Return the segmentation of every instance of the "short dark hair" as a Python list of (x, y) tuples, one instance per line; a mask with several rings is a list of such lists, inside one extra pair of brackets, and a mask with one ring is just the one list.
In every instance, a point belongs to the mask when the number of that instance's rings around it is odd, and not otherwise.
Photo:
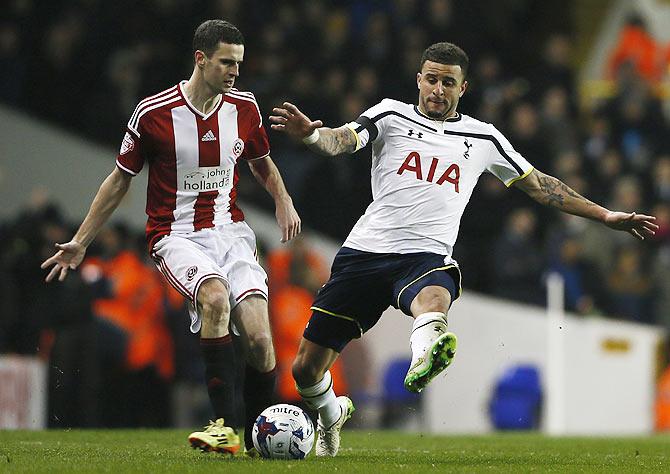
[(218, 48), (220, 43), (235, 44), (244, 45), (244, 37), (237, 27), (228, 21), (215, 19), (205, 21), (199, 25), (195, 32), (193, 40), (193, 52), (198, 50), (203, 51), (209, 58)]
[(461, 67), (464, 77), (466, 76), (469, 63), (469, 59), (466, 53), (459, 47), (454, 44), (447, 42), (440, 42), (431, 45), (423, 52), (420, 63), (419, 71), (421, 71), (425, 62), (428, 60), (437, 63), (451, 65), (457, 65)]

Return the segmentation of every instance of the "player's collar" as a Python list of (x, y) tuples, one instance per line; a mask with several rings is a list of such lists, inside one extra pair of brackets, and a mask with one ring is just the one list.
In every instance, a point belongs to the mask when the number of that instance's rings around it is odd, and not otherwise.
[[(414, 105), (414, 109), (417, 114), (424, 118), (428, 119), (432, 121), (439, 121), (436, 119), (432, 118), (421, 112), (417, 105)], [(462, 115), (456, 111), (456, 115), (453, 117), (448, 118), (443, 121), (445, 122), (456, 122), (461, 120), (462, 119)]]
[(179, 83), (179, 90), (187, 105), (191, 111), (199, 116), (204, 120), (208, 119), (217, 112), (221, 105), (224, 101), (223, 94), (220, 94), (215, 104), (208, 113), (205, 114), (196, 107), (191, 103), (185, 90), (185, 85), (187, 81), (184, 80)]

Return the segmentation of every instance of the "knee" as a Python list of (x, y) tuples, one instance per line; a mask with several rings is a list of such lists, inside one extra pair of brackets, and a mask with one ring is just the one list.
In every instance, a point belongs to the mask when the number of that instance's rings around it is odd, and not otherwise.
[(272, 369), (275, 364), (274, 351), (271, 334), (266, 332), (258, 332), (248, 336), (249, 348), (249, 362), (259, 370), (264, 372)]
[(416, 298), (417, 308), (419, 313), (433, 311), (442, 312), (446, 314), (449, 308), (451, 301), (451, 296), (448, 290), (443, 288), (431, 287), (427, 287), (420, 291)]
[(293, 362), (292, 371), (293, 377), (298, 386), (304, 387), (315, 384), (321, 380), (325, 374), (325, 370), (308, 360), (304, 355), (298, 354)]
[(202, 319), (207, 323), (215, 326), (226, 325), (228, 324), (230, 312), (230, 305), (227, 291), (222, 283), (218, 281), (218, 285), (209, 285), (205, 288), (201, 288), (198, 297), (198, 302), (201, 308)]

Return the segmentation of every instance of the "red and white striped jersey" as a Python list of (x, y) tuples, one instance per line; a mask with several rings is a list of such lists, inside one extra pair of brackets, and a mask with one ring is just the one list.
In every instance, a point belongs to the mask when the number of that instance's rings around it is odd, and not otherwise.
[(116, 163), (120, 169), (132, 175), (138, 174), (146, 161), (149, 165), (146, 212), (148, 216), (146, 231), (149, 248), (163, 235), (185, 233), (243, 220), (244, 216), (236, 204), (237, 164), (240, 159), (249, 160), (263, 158), (269, 155), (269, 143), (258, 106), (252, 93), (233, 89), (220, 97), (219, 101), (209, 114), (203, 114), (192, 105), (183, 90), (185, 80), (169, 89), (140, 101), (129, 121)]

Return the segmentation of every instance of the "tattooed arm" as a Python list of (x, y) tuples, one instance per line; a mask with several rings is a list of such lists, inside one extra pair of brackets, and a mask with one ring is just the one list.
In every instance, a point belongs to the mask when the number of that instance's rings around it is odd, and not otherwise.
[(312, 150), (323, 155), (333, 156), (345, 153), (349, 154), (355, 152), (357, 141), (353, 131), (346, 126), (342, 126), (334, 129), (323, 127), (319, 128), (319, 137), (317, 141), (307, 146)]
[(564, 212), (601, 222), (611, 228), (628, 232), (642, 240), (647, 236), (653, 236), (658, 227), (654, 222), (656, 217), (639, 214), (611, 211), (583, 197), (558, 179), (534, 169), (528, 176), (515, 182), (515, 186), (528, 194), (531, 198), (544, 205), (556, 208)]
[(333, 156), (345, 153), (353, 153), (356, 149), (357, 141), (353, 131), (345, 126), (334, 128), (323, 127), (323, 123), (319, 120), (313, 122), (294, 105), (284, 101), (283, 106), (272, 109), (275, 115), (270, 116), (271, 129), (286, 133), (296, 140), (303, 139), (309, 148), (322, 155)]

